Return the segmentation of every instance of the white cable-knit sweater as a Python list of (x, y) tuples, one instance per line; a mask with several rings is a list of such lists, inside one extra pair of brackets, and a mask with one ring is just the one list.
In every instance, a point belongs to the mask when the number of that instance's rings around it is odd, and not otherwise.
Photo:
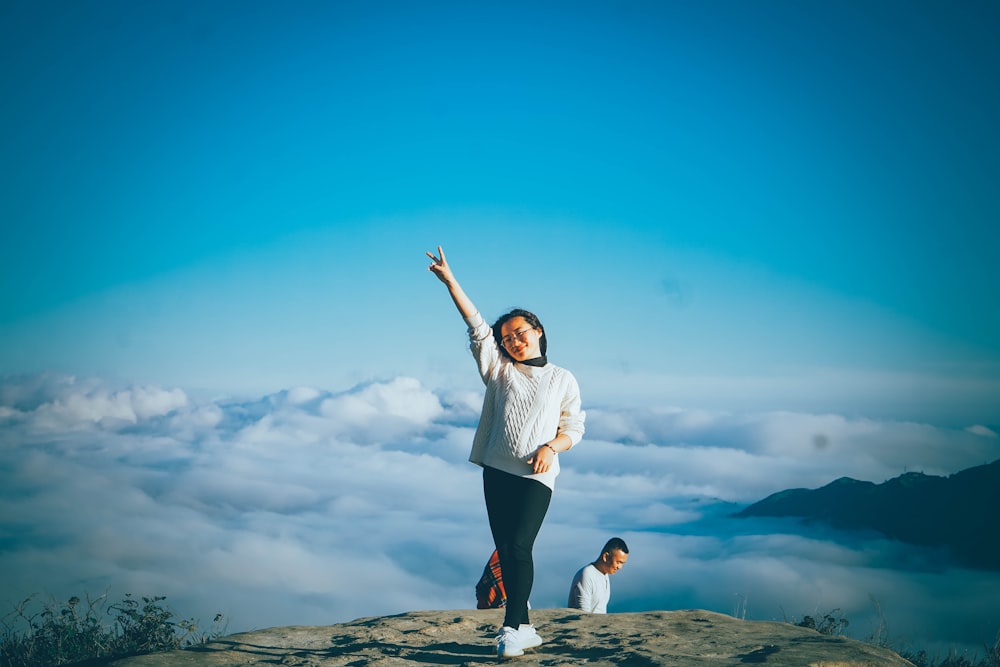
[(584, 434), (585, 414), (582, 410), (578, 384), (572, 373), (551, 363), (538, 367), (516, 363), (501, 353), (493, 336), (492, 329), (478, 313), (467, 319), (472, 353), (477, 360), (486, 391), (481, 415), (469, 460), (477, 465), (495, 468), (512, 474), (537, 480), (552, 489), (559, 470), (559, 455), (555, 455), (552, 466), (546, 473), (534, 474), (527, 461), (540, 445), (550, 441), (560, 434), (566, 434), (575, 446)]

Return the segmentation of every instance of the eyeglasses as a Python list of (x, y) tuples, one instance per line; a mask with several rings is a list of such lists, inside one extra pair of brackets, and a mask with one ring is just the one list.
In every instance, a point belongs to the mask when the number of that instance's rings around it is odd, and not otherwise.
[(534, 328), (529, 327), (524, 329), (513, 332), (501, 338), (501, 342), (504, 347), (508, 347), (516, 339), (523, 342), (527, 333), (534, 330)]

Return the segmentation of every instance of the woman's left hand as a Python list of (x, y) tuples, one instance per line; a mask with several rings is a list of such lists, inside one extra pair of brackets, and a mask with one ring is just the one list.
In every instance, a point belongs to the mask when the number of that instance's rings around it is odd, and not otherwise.
[(554, 460), (555, 454), (554, 450), (547, 444), (543, 444), (537, 448), (535, 452), (526, 462), (533, 467), (533, 473), (536, 474), (547, 472), (550, 468)]

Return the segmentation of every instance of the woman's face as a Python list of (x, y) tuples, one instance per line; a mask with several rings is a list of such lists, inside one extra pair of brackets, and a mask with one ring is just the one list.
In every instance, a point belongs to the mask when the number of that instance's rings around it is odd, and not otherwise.
[(523, 317), (518, 316), (505, 321), (501, 327), (501, 338), (503, 347), (512, 358), (517, 361), (523, 361), (540, 356), (540, 344), (541, 332), (537, 329), (532, 327)]

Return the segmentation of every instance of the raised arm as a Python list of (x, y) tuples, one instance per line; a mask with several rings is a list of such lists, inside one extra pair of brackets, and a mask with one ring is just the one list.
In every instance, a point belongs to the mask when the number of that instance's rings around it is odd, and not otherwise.
[(450, 295), (458, 310), (464, 318), (471, 318), (477, 313), (477, 309), (461, 287), (448, 264), (442, 246), (437, 246), (438, 257), (431, 252), (425, 253), (432, 260), (427, 269), (435, 274), (447, 287)]

